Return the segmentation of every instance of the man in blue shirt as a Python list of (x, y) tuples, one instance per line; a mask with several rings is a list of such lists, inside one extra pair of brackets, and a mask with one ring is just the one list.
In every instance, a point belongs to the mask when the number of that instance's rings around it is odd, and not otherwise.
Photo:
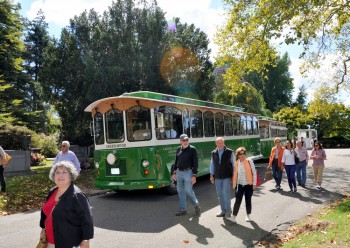
[(80, 173), (81, 167), (80, 168), (80, 163), (74, 152), (73, 152), (69, 150), (70, 144), (68, 141), (63, 141), (61, 145), (61, 150), (57, 155), (55, 159), (53, 164), (55, 164), (60, 161), (71, 161), (75, 166), (78, 172)]
[(220, 213), (215, 216), (219, 217), (224, 217), (228, 218), (231, 214), (231, 184), (233, 172), (234, 159), (234, 155), (233, 151), (225, 146), (223, 137), (218, 137), (216, 140), (216, 144), (217, 148), (212, 151), (211, 161), (210, 168), (210, 180), (212, 184), (215, 184), (217, 194), (221, 209)]

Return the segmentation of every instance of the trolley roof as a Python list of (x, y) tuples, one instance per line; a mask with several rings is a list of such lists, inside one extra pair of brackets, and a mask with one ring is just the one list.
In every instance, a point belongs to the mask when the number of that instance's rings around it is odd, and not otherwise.
[[(244, 112), (244, 108), (205, 101), (183, 97), (153, 92), (147, 91), (136, 91), (138, 92), (125, 93), (119, 96), (115, 97), (104, 98), (96, 101), (90, 104), (85, 110), (85, 112), (90, 112), (94, 113), (98, 112), (104, 113), (112, 108), (110, 107), (112, 106), (120, 110), (125, 110), (133, 106), (140, 105), (145, 107), (152, 108), (160, 106), (160, 103), (166, 103), (170, 105), (177, 106), (179, 105), (221, 110), (234, 111), (240, 113), (249, 114), (246, 112)], [(258, 115), (249, 113), (251, 115), (256, 116)]]

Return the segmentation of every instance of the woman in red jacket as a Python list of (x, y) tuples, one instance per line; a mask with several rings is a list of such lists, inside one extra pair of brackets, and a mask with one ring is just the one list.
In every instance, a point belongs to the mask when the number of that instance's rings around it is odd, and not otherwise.
[(282, 163), (282, 158), (285, 148), (282, 146), (281, 139), (277, 137), (274, 140), (275, 145), (272, 149), (270, 155), (268, 168), (267, 166), (268, 171), (272, 166), (273, 177), (276, 183), (275, 188), (278, 190), (282, 189), (281, 188), (280, 183), (281, 185), (282, 175), (284, 167)]

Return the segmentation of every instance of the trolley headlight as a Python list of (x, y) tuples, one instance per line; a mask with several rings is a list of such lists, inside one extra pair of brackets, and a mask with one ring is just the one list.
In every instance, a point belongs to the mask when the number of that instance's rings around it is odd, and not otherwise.
[(113, 165), (114, 164), (116, 160), (116, 156), (112, 153), (109, 153), (107, 156), (107, 161), (109, 165)]
[(147, 160), (143, 160), (142, 162), (142, 166), (145, 168), (147, 168), (149, 165), (149, 161)]
[(97, 162), (95, 162), (95, 168), (99, 168), (99, 163)]

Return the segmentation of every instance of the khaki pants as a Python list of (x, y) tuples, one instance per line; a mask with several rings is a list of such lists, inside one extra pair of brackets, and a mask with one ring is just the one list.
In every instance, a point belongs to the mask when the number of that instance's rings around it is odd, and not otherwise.
[(319, 165), (317, 166), (313, 166), (314, 177), (314, 181), (320, 186), (321, 186), (323, 174), (323, 171), (325, 166), (323, 165)]

